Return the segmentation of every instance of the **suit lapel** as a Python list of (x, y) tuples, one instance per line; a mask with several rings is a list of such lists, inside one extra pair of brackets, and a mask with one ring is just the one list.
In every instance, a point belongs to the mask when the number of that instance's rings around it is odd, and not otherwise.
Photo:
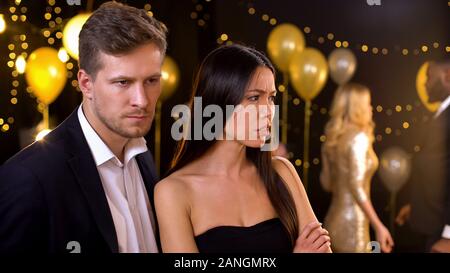
[(148, 150), (147, 152), (137, 155), (136, 158), (146, 189), (149, 195), (149, 199), (153, 204), (153, 191), (154, 187), (158, 180), (158, 178), (154, 165), (153, 159), (151, 154)]
[(100, 232), (109, 246), (112, 252), (118, 252), (118, 243), (113, 220), (107, 199), (99, 175), (97, 168), (89, 147), (84, 137), (77, 115), (76, 109), (67, 120), (69, 141), (64, 145), (72, 152), (73, 156), (68, 162), (71, 167), (80, 186), (86, 198), (95, 221), (98, 227)]

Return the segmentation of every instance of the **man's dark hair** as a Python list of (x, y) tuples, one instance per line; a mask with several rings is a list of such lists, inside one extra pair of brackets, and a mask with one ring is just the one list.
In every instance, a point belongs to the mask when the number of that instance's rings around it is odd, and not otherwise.
[(83, 26), (79, 36), (79, 67), (84, 70), (95, 79), (97, 72), (102, 66), (99, 56), (99, 51), (111, 55), (121, 55), (131, 51), (142, 45), (153, 43), (159, 48), (164, 56), (167, 46), (166, 38), (167, 30), (164, 24), (147, 14), (145, 10), (125, 5), (117, 2), (111, 1), (103, 4), (92, 14)]

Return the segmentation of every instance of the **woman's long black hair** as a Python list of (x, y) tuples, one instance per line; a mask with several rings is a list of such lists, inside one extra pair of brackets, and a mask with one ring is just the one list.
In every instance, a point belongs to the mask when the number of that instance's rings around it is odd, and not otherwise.
[[(189, 129), (193, 137), (194, 111), (203, 111), (203, 109), (194, 109), (194, 97), (202, 97), (202, 108), (212, 104), (220, 106), (223, 112), (226, 113), (226, 104), (235, 106), (241, 103), (250, 81), (258, 67), (267, 67), (275, 76), (275, 69), (266, 56), (257, 50), (241, 45), (234, 44), (219, 47), (208, 54), (202, 63), (196, 76), (190, 103), (191, 116)], [(293, 246), (298, 235), (298, 218), (294, 201), (286, 185), (272, 167), (270, 151), (263, 151), (259, 148), (246, 147), (246, 156), (256, 167), (266, 189), (271, 202), (281, 221), (289, 233)], [(206, 140), (202, 136), (202, 140), (185, 139), (179, 140), (176, 150), (168, 175), (180, 169), (204, 155), (214, 144), (216, 140)], [(223, 128), (215, 128), (215, 130), (223, 131)], [(224, 116), (224, 121), (228, 118)]]

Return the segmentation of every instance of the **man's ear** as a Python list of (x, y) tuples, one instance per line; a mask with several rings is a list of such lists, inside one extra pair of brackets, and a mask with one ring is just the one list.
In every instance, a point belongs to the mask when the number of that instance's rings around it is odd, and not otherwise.
[(84, 97), (90, 100), (93, 98), (93, 79), (85, 70), (81, 69), (77, 72), (78, 82), (79, 87), (82, 92)]

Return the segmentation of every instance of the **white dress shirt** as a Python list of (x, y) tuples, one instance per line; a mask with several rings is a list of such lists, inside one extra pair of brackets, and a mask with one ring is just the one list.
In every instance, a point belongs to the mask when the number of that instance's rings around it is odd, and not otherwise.
[[(449, 107), (450, 103), (450, 96), (448, 96), (441, 104), (434, 116), (434, 118), (436, 118)], [(444, 229), (442, 233), (442, 237), (448, 239), (450, 239), (450, 225), (445, 225)]]
[(436, 118), (443, 112), (447, 109), (450, 104), (450, 96), (448, 96), (440, 105), (440, 106), (436, 112), (434, 116), (434, 118)]
[(120, 161), (103, 141), (88, 122), (80, 105), (77, 113), (83, 133), (87, 141), (96, 164), (112, 216), (118, 241), (119, 252), (126, 253), (150, 252), (154, 253), (158, 252), (154, 231), (155, 222), (151, 207), (139, 168), (136, 161), (135, 156), (147, 151), (146, 141), (143, 137), (130, 139), (126, 145), (124, 151), (124, 163)]

